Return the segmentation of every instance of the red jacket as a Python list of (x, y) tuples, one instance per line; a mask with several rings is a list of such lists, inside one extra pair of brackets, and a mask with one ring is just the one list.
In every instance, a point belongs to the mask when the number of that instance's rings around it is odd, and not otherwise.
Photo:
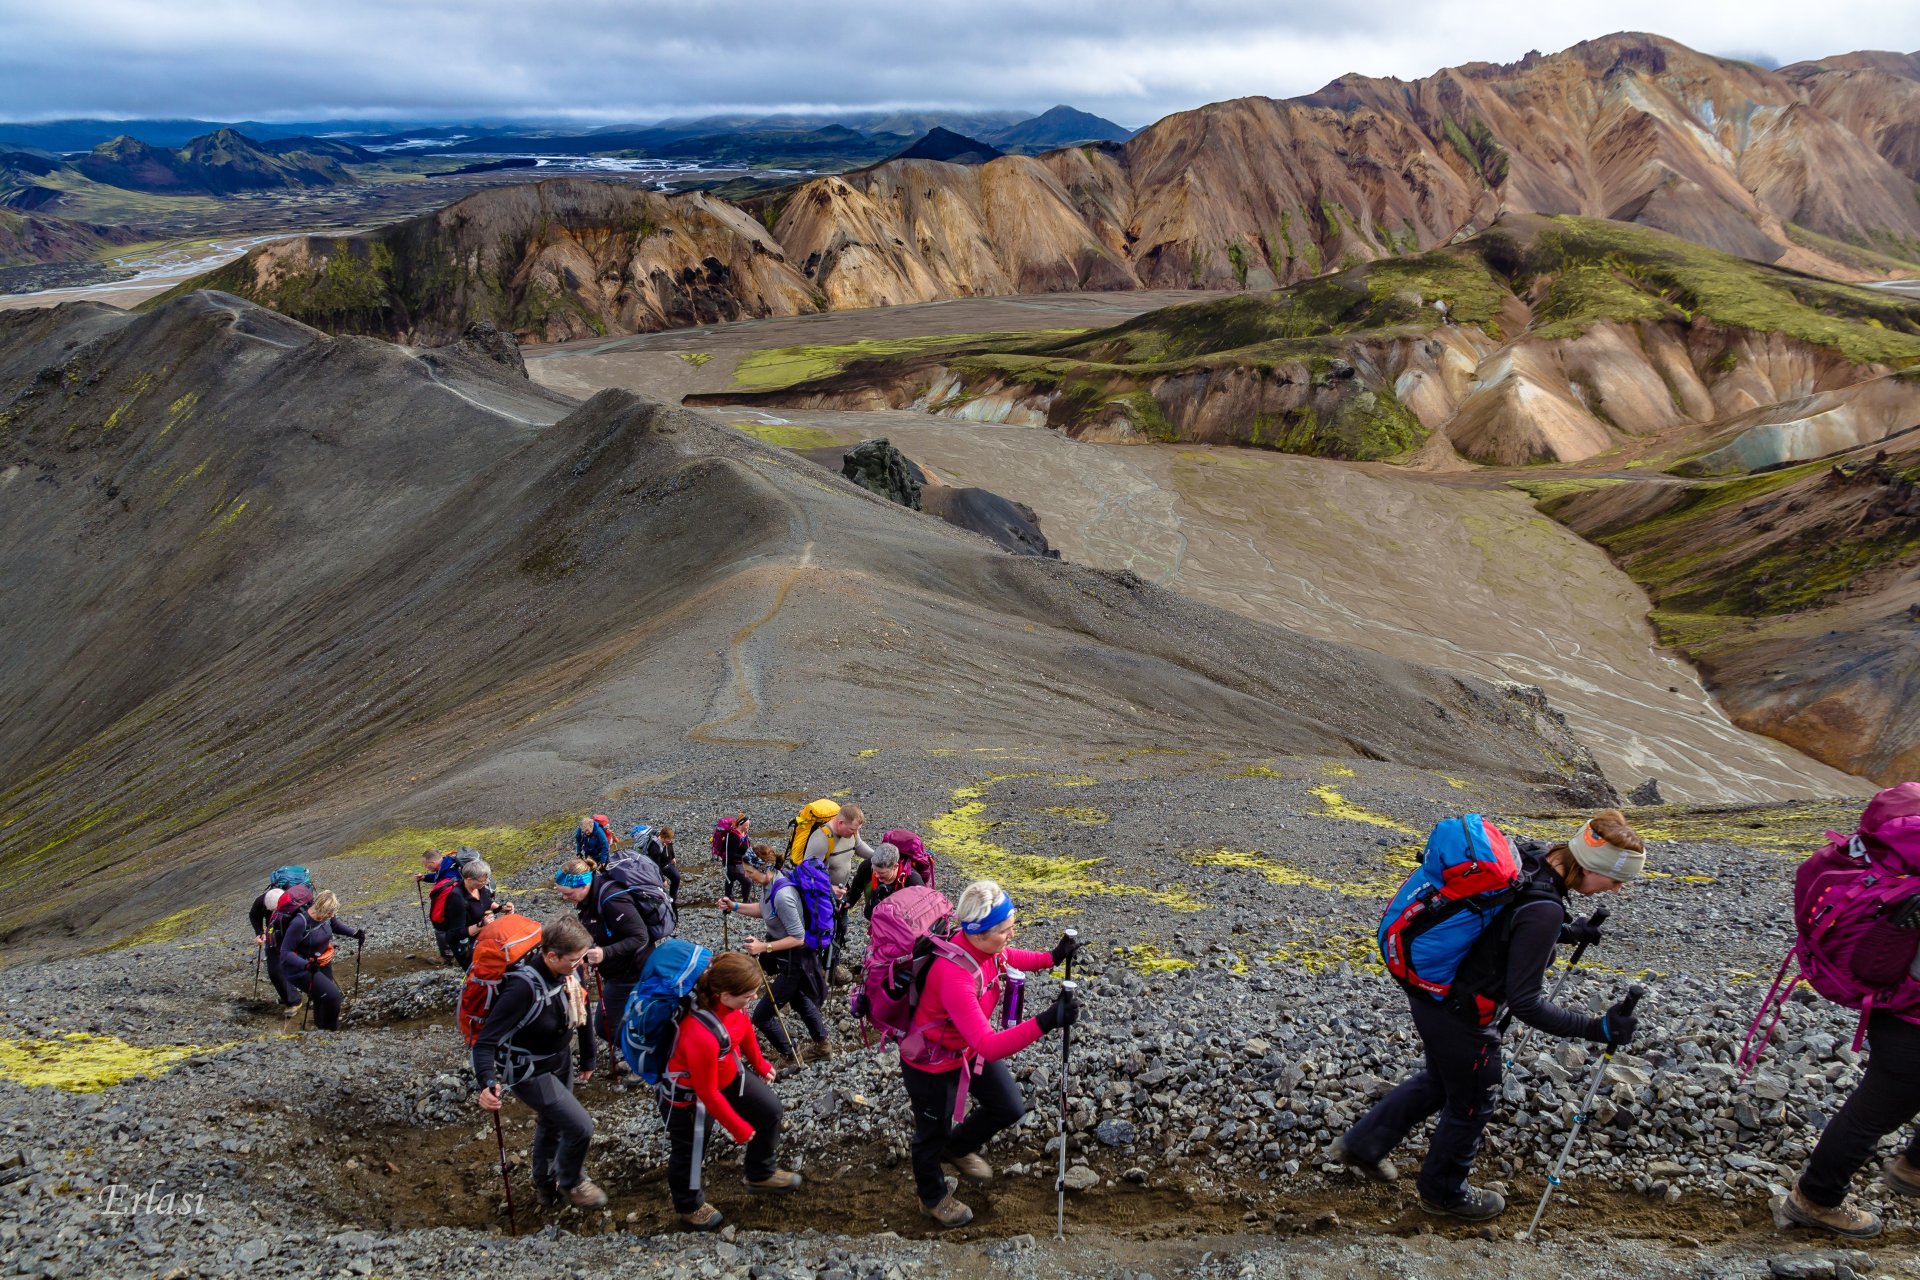
[[(762, 1053), (751, 1021), (745, 1010), (731, 1010), (721, 1007), (712, 1009), (733, 1042), (731, 1051), (722, 1059), (717, 1040), (700, 1019), (690, 1016), (684, 1018), (667, 1070), (674, 1079), (693, 1091), (710, 1116), (716, 1119), (736, 1141), (744, 1144), (752, 1138), (755, 1130), (733, 1109), (722, 1091), (734, 1082), (740, 1070), (740, 1053), (744, 1048), (757, 1074), (765, 1077), (771, 1069)], [(677, 1102), (676, 1106), (689, 1106), (691, 1102)]]
[[(943, 957), (935, 959), (928, 972), (925, 988), (912, 1022), (915, 1028), (938, 1023), (928, 1037), (936, 1044), (957, 1054), (969, 1051), (978, 1062), (1004, 1059), (1037, 1041), (1044, 1034), (1036, 1019), (1029, 1019), (999, 1032), (992, 1029), (990, 1018), (1000, 998), (1005, 970), (1010, 967), (1026, 972), (1046, 972), (1054, 965), (1050, 952), (1007, 949), (992, 957), (983, 956), (962, 933), (955, 936), (957, 944), (980, 962), (986, 989), (976, 999), (973, 974), (961, 965)], [(957, 1061), (945, 1067), (934, 1067), (930, 1070), (955, 1070), (961, 1064)]]

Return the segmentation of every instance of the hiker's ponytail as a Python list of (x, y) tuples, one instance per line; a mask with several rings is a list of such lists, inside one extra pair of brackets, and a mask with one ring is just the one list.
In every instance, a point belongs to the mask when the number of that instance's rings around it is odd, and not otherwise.
[(728, 951), (716, 955), (695, 983), (695, 996), (702, 1007), (715, 1008), (723, 995), (748, 995), (758, 990), (761, 982), (761, 970), (757, 961), (740, 952)]

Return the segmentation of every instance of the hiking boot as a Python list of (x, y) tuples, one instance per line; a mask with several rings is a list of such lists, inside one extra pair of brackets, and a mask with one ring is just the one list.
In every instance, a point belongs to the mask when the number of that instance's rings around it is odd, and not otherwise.
[(973, 1211), (950, 1193), (934, 1206), (921, 1205), (921, 1210), (924, 1215), (932, 1219), (943, 1228), (952, 1228), (965, 1225), (973, 1219)]
[(993, 1176), (993, 1171), (989, 1163), (977, 1153), (961, 1156), (943, 1154), (942, 1163), (954, 1169), (956, 1173), (970, 1182), (981, 1184), (989, 1182)]
[(284, 1007), (281, 1015), (284, 1019), (291, 1020), (298, 1017), (305, 1002), (304, 995), (291, 1004)]
[(1797, 1185), (1782, 1202), (1781, 1216), (1787, 1223), (1822, 1231), (1846, 1238), (1863, 1239), (1877, 1236), (1882, 1230), (1882, 1222), (1875, 1214), (1844, 1204), (1830, 1208), (1817, 1205), (1804, 1198)]
[(778, 1169), (764, 1180), (745, 1179), (745, 1184), (750, 1192), (762, 1194), (776, 1194), (787, 1193), (797, 1190), (802, 1184), (803, 1180), (801, 1175), (795, 1172)]
[(695, 1231), (711, 1231), (720, 1227), (725, 1221), (724, 1215), (711, 1204), (704, 1203), (694, 1211), (679, 1215), (684, 1226)]
[(826, 1061), (831, 1059), (832, 1053), (829, 1042), (824, 1039), (815, 1040), (806, 1048), (796, 1050), (796, 1057), (800, 1062), (819, 1061)]
[(597, 1208), (604, 1207), (608, 1201), (606, 1193), (590, 1180), (583, 1178), (581, 1182), (566, 1190), (566, 1198), (572, 1206), (582, 1208)]
[(539, 1203), (544, 1207), (556, 1207), (562, 1203), (563, 1196), (556, 1182), (535, 1179), (534, 1185)]
[(800, 1070), (805, 1064), (806, 1059), (804, 1051), (796, 1049), (792, 1054), (783, 1054), (777, 1053), (770, 1058), (770, 1063), (777, 1070), (784, 1073)]
[(1906, 1155), (1902, 1154), (1889, 1163), (1883, 1171), (1883, 1180), (1889, 1189), (1900, 1195), (1911, 1197), (1920, 1197), (1920, 1166), (1916, 1166)]
[(851, 982), (852, 976), (847, 966), (843, 965), (835, 965), (830, 972), (830, 982), (836, 986), (846, 986)]
[(1483, 1221), (1491, 1219), (1504, 1212), (1507, 1204), (1502, 1196), (1492, 1191), (1466, 1186), (1458, 1198), (1442, 1202), (1431, 1200), (1423, 1193), (1419, 1198), (1420, 1206), (1429, 1213), (1454, 1217), (1469, 1221)]
[(609, 1075), (607, 1082), (608, 1090), (614, 1092), (624, 1092), (627, 1087), (627, 1073), (617, 1072)]
[(1344, 1135), (1333, 1142), (1327, 1152), (1328, 1160), (1342, 1165), (1373, 1181), (1384, 1183), (1396, 1182), (1398, 1175), (1397, 1167), (1389, 1160), (1384, 1158), (1372, 1163), (1364, 1162), (1350, 1153)]

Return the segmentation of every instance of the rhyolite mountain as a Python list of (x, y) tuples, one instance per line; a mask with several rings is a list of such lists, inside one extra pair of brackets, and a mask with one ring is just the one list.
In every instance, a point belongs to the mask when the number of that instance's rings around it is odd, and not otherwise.
[[(1619, 34), (1510, 64), (1468, 64), (1413, 82), (1348, 75), (1301, 99), (1242, 98), (1172, 115), (1126, 139), (966, 164), (903, 158), (743, 200), (765, 233), (748, 237), (799, 277), (787, 294), (801, 309), (867, 307), (982, 294), (1149, 287), (1270, 288), (1347, 266), (1419, 252), (1490, 226), (1504, 214), (1572, 215), (1632, 222), (1752, 260), (1848, 278), (1920, 273), (1920, 209), (1900, 127), (1840, 103), (1804, 69), (1788, 74), (1698, 53), (1657, 35)], [(602, 261), (602, 278), (575, 275), (566, 307), (449, 316), (444, 329), (477, 317), (515, 325), (522, 337), (543, 340), (626, 331), (632, 318), (658, 314), (625, 306), (625, 264)], [(693, 204), (615, 215), (604, 221), (553, 219), (492, 256), (535, 264), (551, 250), (617, 242), (637, 220), (669, 235), (680, 207), (698, 221), (712, 210)], [(219, 277), (219, 286), (263, 299), (286, 290), (287, 265), (261, 254)], [(400, 307), (297, 315), (316, 323), (419, 340), (431, 334), (394, 323)], [(308, 241), (308, 270), (323, 274), (337, 243)], [(778, 304), (740, 297), (741, 314), (786, 314)], [(413, 298), (405, 313), (440, 315), (449, 301)], [(451, 281), (464, 269), (451, 260), (439, 265)]]
[(139, 314), (90, 303), (0, 313), (0, 576), (9, 586), (0, 621), (0, 935), (114, 936), (152, 924), (152, 905), (184, 890), (246, 901), (264, 865), (311, 861), (397, 827), (514, 825), (573, 808), (616, 767), (671, 741), (698, 755), (802, 749), (820, 767), (895, 733), (919, 747), (1005, 739), (1135, 749), (1366, 756), (1589, 804), (1613, 792), (1539, 691), (1486, 683), (1239, 618), (1123, 575), (1015, 554), (824, 474), (810, 462), (687, 412), (611, 390), (581, 404), (535, 387), (503, 364), (461, 351), (414, 352), (363, 337), (332, 337), (228, 295), (202, 291)]

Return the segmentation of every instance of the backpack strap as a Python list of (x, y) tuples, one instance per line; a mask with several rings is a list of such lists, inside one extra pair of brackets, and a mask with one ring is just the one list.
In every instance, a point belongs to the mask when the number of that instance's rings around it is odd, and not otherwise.
[[(696, 1019), (716, 1041), (717, 1058), (723, 1060), (734, 1052), (733, 1041), (720, 1019), (709, 1010), (695, 1004), (680, 1014), (676, 1021), (675, 1045), (669, 1055), (669, 1062), (679, 1051), (679, 1042), (688, 1018)], [(689, 1087), (683, 1084), (684, 1071), (662, 1071), (658, 1091), (667, 1105), (683, 1106), (691, 1102), (698, 1104), (697, 1094)], [(745, 1071), (745, 1066), (741, 1063), (738, 1070)]]
[(534, 998), (528, 1010), (502, 1040), (496, 1055), (497, 1071), (501, 1088), (510, 1088), (531, 1078), (537, 1056), (530, 1051), (513, 1044), (514, 1039), (541, 1015), (546, 1006), (565, 991), (565, 983), (548, 988), (527, 966), (526, 960), (507, 970), (494, 994), (496, 999), (507, 982), (516, 978), (534, 988)]

